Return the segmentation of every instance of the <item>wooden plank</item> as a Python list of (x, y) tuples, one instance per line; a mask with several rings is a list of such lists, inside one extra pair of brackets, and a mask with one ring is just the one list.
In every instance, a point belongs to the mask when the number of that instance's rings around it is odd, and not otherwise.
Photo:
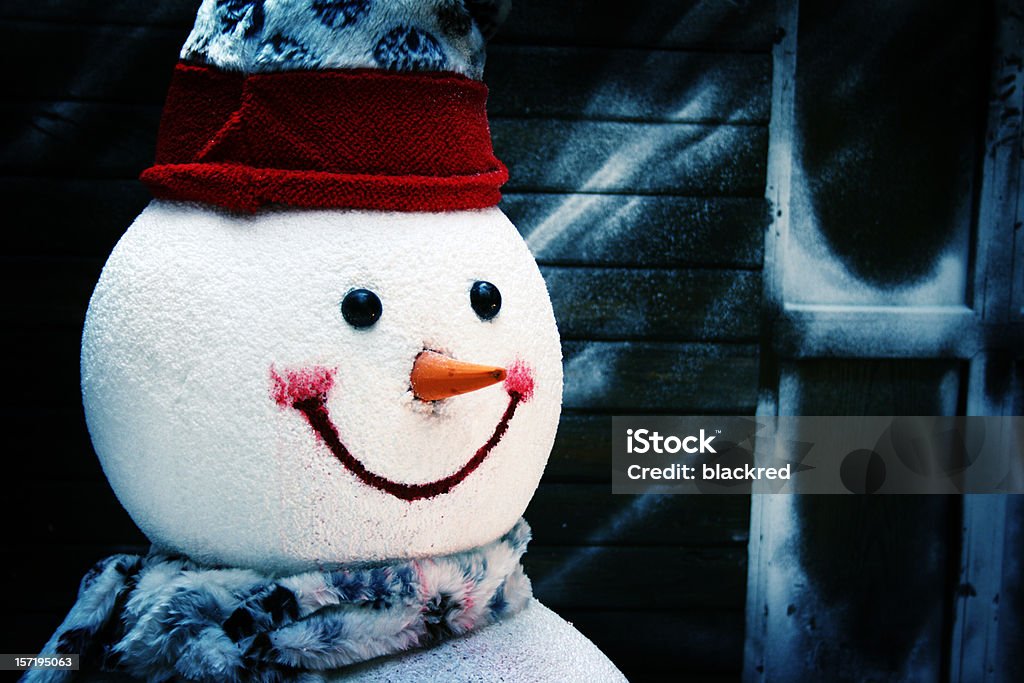
[[(64, 369), (51, 371), (26, 400), (21, 396), (5, 398), (0, 407), (9, 423), (19, 425), (19, 430), (9, 430), (5, 448), (11, 455), (9, 466), (12, 475), (33, 480), (60, 483), (82, 483), (103, 481), (103, 474), (93, 450), (82, 413), (77, 385), (77, 361), (70, 352), (59, 366)], [(593, 484), (610, 485), (611, 457), (611, 415), (582, 414), (566, 409), (562, 415), (557, 435), (543, 480), (544, 484)], [(31, 372), (13, 374), (10, 380), (20, 386), (37, 387)], [(38, 434), (47, 434), (45, 456), (41, 456)], [(58, 378), (59, 390), (45, 389), (53, 382), (53, 378)], [(48, 355), (40, 350), (39, 357)]]
[(1012, 385), (1009, 399), (1011, 407), (1011, 414), (1016, 415), (1024, 415), (1024, 361), (1018, 359), (1013, 366), (1011, 379)]
[(26, 480), (9, 496), (9, 503), (20, 509), (34, 508), (35, 512), (23, 519), (20, 525), (26, 537), (51, 546), (74, 545), (118, 545), (145, 546), (150, 542), (137, 527), (116, 497), (106, 480), (102, 478), (97, 481), (81, 482)]
[[(954, 682), (1018, 680), (1024, 669), (1016, 656), (1008, 656), (1007, 641), (1019, 641), (1022, 633), (1020, 601), (1013, 588), (1018, 579), (1022, 546), (1014, 539), (1024, 518), (1013, 506), (1018, 496), (973, 494), (960, 497), (960, 551), (957, 585), (963, 588), (955, 593), (949, 652), (950, 681)], [(1010, 354), (996, 352), (990, 347), (967, 361), (966, 382), (966, 415), (1012, 416), (1014, 399), (1013, 360)], [(1004, 298), (1010, 291), (1010, 263), (1004, 263), (1002, 269), (991, 262), (1010, 256), (992, 248), (1001, 242), (1004, 250), (1009, 248), (1008, 233), (993, 239), (994, 245), (984, 244), (998, 232), (1013, 233), (1005, 221), (1001, 231), (991, 224), (977, 236), (982, 252), (990, 261), (986, 278), (977, 278), (988, 289), (974, 298), (988, 320), (1001, 321), (1009, 317), (1008, 301)], [(1024, 18), (1018, 16), (1011, 22), (1004, 16), (1000, 23), (1002, 35), (998, 43), (1005, 45), (1009, 37), (1017, 47), (1016, 62), (1021, 63), (1021, 39), (1024, 35)], [(982, 187), (990, 186), (990, 173), (1009, 173), (1009, 168), (991, 168), (992, 159), (1004, 155), (994, 150), (987, 150)], [(996, 223), (1000, 220), (986, 214), (986, 198), (982, 202), (980, 220)], [(994, 113), (1003, 108), (997, 97), (990, 104), (990, 130)], [(964, 479), (968, 486), (977, 475), (976, 468), (967, 468)], [(1006, 476), (1007, 481), (1019, 478), (1020, 470), (1017, 466)], [(1005, 84), (1008, 79), (1005, 67), (995, 72)], [(1009, 60), (1005, 55), (995, 63), (1006, 65)], [(1018, 354), (1023, 345), (1017, 344), (1014, 349)]]
[(978, 253), (974, 282), (974, 308), (980, 311), (986, 322), (1021, 321), (1024, 310), (1024, 233), (1021, 229), (1024, 209), (1024, 106), (1024, 17), (1019, 3), (1004, 1), (995, 3), (997, 34), (994, 39), (984, 150), (981, 162), (981, 183), (978, 207), (976, 244)]
[[(59, 482), (104, 482), (101, 468), (93, 452), (82, 411), (79, 377), (80, 326), (73, 323), (53, 324), (28, 324), (22, 321), (5, 327), (5, 334), (0, 337), (0, 355), (17, 361), (8, 364), (5, 370), (8, 386), (18, 389), (2, 393), (0, 411), (10, 428), (6, 430), (4, 444), (7, 472), (13, 481), (23, 483), (27, 480), (46, 484), (40, 498), (49, 498), (48, 485), (60, 486)], [(46, 503), (29, 500), (18, 509), (33, 509), (32, 518), (46, 518)], [(45, 307), (46, 301), (37, 301), (37, 305)]]
[[(966, 683), (979, 680), (994, 682), (1006, 680), (1000, 671), (1002, 663), (999, 651), (1001, 631), (1009, 626), (1000, 623), (1001, 601), (1003, 597), (1004, 549), (1007, 533), (1008, 500), (1011, 496), (974, 494), (962, 496), (961, 546), (957, 582), (962, 587), (955, 595), (950, 656), (951, 681)], [(1011, 566), (1017, 562), (1014, 558), (1005, 564)]]
[(762, 260), (764, 227), (769, 219), (769, 207), (765, 201), (755, 198), (697, 198), (666, 196), (581, 194), (511, 193), (505, 192), (501, 207), (521, 232), (540, 263), (586, 265), (706, 266), (759, 268)]
[(519, 0), (513, 4), (507, 20), (498, 33), (496, 41), (563, 44), (579, 44), (623, 46), (644, 45), (672, 48), (703, 48), (721, 50), (749, 50), (768, 51), (775, 34), (774, 3), (769, 0), (754, 0), (750, 2), (721, 2), (714, 0), (686, 0), (671, 2), (640, 2), (624, 3), (613, 0), (571, 0), (560, 2), (546, 2), (542, 0)]
[(740, 413), (753, 410), (757, 392), (757, 347), (753, 345), (677, 344), (646, 342), (596, 342), (570, 341), (563, 344), (565, 375), (563, 405), (569, 408), (628, 412), (655, 411), (707, 414)]
[[(762, 127), (725, 125), (651, 124), (613, 122), (492, 119), (491, 126), (496, 152), (514, 172), (508, 190), (665, 193), (702, 196), (722, 194), (754, 197), (763, 193), (767, 133)], [(159, 116), (159, 106), (60, 101), (0, 106), (0, 129), (12, 131), (12, 138), (0, 151), (0, 173), (11, 175), (87, 175), (91, 177), (133, 178), (152, 162)]]
[(563, 339), (631, 339), (751, 341), (756, 339), (761, 275), (753, 271), (616, 269), (547, 266), (542, 269)]
[[(10, 455), (9, 468), (13, 476), (48, 482), (94, 482), (103, 480), (104, 476), (93, 450), (82, 413), (79, 394), (72, 385), (78, 379), (74, 343), (69, 341), (63, 345), (68, 350), (57, 369), (48, 371), (47, 380), (40, 385), (48, 385), (52, 377), (60, 377), (60, 391), (40, 389), (27, 405), (23, 396), (9, 396), (0, 402), (5, 420), (20, 429), (9, 431), (4, 446)], [(567, 410), (562, 413), (558, 431), (543, 481), (550, 484), (583, 483), (610, 485), (611, 458), (611, 415), (582, 414)], [(21, 386), (33, 386), (29, 372), (11, 376), (11, 381)], [(40, 457), (37, 434), (47, 433), (45, 457)], [(54, 357), (45, 351), (36, 351), (37, 357)], [(29, 351), (23, 346), (18, 353), (24, 357)], [(6, 346), (3, 351), (8, 352), (15, 347)]]
[[(82, 405), (79, 384), (80, 326), (75, 324), (6, 324), (4, 334), (0, 340), (0, 349), (6, 358), (18, 359), (5, 367), (5, 377), (10, 387), (17, 387), (17, 391), (5, 392), (2, 405), (9, 409), (18, 409), (21, 414), (39, 411), (42, 425), (51, 416), (61, 413), (66, 414)], [(38, 452), (40, 445), (37, 440), (31, 452)], [(51, 427), (39, 433), (53, 432)], [(41, 301), (36, 301), (36, 305), (46, 305)]]
[[(11, 455), (8, 466), (12, 477), (50, 482), (55, 485), (104, 481), (104, 476), (93, 450), (83, 417), (77, 385), (77, 348), (70, 342), (65, 345), (69, 350), (56, 369), (48, 372), (44, 382), (30, 372), (12, 374), (10, 381), (14, 384), (33, 388), (26, 400), (22, 395), (7, 397), (0, 405), (6, 420), (20, 428), (10, 430), (6, 438), (6, 450)], [(562, 415), (553, 449), (543, 479), (544, 484), (592, 484), (609, 485), (611, 465), (611, 415), (582, 414), (566, 409)], [(44, 454), (40, 453), (38, 434), (47, 434)], [(38, 351), (38, 357), (54, 357), (47, 352)], [(45, 388), (58, 384), (58, 390)], [(20, 355), (25, 356), (28, 352), (23, 348)]]
[[(742, 496), (640, 496), (612, 495), (607, 484), (541, 484), (525, 515), (531, 525), (535, 545), (582, 546), (598, 545), (627, 546), (685, 545), (690, 546), (741, 546), (746, 542), (748, 499)], [(87, 482), (40, 480), (23, 480), (9, 492), (8, 503), (16, 509), (34, 508), (36, 512), (20, 521), (20, 533), (36, 542), (54, 545), (144, 545), (148, 542), (121, 505), (105, 479)]]
[[(741, 344), (694, 344), (643, 342), (568, 341), (563, 344), (565, 371), (564, 408), (590, 411), (719, 414), (750, 414), (756, 401), (757, 375), (757, 346)], [(61, 331), (74, 328), (53, 328), (52, 335), (42, 325), (29, 332), (19, 331), (17, 344), (4, 345), (20, 358), (45, 358), (47, 364), (41, 377), (38, 366), (15, 363), (9, 371), (26, 368), (10, 378), (24, 393), (15, 398), (20, 406), (41, 402), (50, 409), (59, 408), (62, 415), (70, 415), (78, 406), (78, 336)], [(560, 447), (565, 458), (573, 447), (570, 440)], [(595, 472), (600, 465), (587, 465), (588, 471)], [(579, 424), (577, 434), (588, 427)]]
[(608, 484), (548, 484), (542, 483), (524, 515), (532, 526), (534, 542), (539, 545), (573, 546), (630, 545), (744, 546), (747, 541), (750, 499), (746, 496), (630, 495), (611, 495)]
[[(642, 342), (567, 341), (563, 343), (565, 378), (563, 404), (566, 409), (581, 409), (586, 411), (721, 414), (751, 414), (756, 400), (758, 351), (756, 345)], [(15, 363), (10, 369), (10, 381), (19, 387), (19, 395), (11, 397), (11, 407), (37, 405), (69, 415), (78, 405), (78, 330), (71, 322), (64, 326), (37, 325), (11, 329), (3, 347), (10, 350), (14, 358), (45, 359), (42, 367), (37, 363)]]
[[(555, 265), (625, 265), (759, 268), (762, 256), (762, 231), (769, 216), (767, 203), (757, 198), (694, 198), (669, 196), (523, 193), (505, 193), (501, 206), (526, 239), (539, 262)], [(80, 178), (0, 177), (0, 203), (7, 207), (10, 224), (34, 227), (30, 230), (18, 230), (9, 235), (7, 254), (40, 254), (105, 258), (113, 245), (151, 198), (147, 188), (135, 180)]]
[(627, 611), (559, 609), (558, 613), (590, 639), (615, 663), (631, 681), (712, 682), (739, 681), (739, 670), (742, 659), (744, 624), (742, 611), (728, 609), (672, 611)]
[(552, 483), (565, 482), (597, 482), (610, 485), (611, 467), (611, 415), (601, 415), (583, 414), (570, 410), (563, 409), (551, 454), (544, 475), (543, 481)]
[[(581, 412), (572, 408), (563, 410), (553, 448), (544, 475), (543, 482), (552, 484), (561, 483), (585, 483), (611, 485), (612, 419), (615, 410), (599, 413)], [(732, 412), (723, 410), (718, 413), (743, 415), (745, 410), (753, 410), (752, 406), (738, 406)], [(645, 412), (660, 413), (665, 412), (676, 413), (680, 411), (667, 411), (654, 410)], [(638, 413), (631, 409), (629, 413)]]
[[(760, 277), (753, 271), (604, 269), (551, 266), (543, 269), (563, 339), (634, 339), (724, 341), (752, 341), (755, 336)], [(102, 262), (96, 259), (65, 259), (58, 263), (45, 257), (4, 260), (7, 276), (25, 288), (30, 295), (13, 300), (4, 312), (4, 318), (20, 324), (57, 323), (66, 322), (81, 326), (90, 296), (102, 268)]]
[(0, 642), (5, 643), (5, 647), (13, 652), (38, 653), (63, 621), (66, 616), (70, 603), (61, 611), (21, 611), (16, 615), (10, 615), (5, 624), (0, 627)]
[(783, 363), (780, 384), (780, 415), (956, 415), (963, 365), (957, 360), (891, 359), (818, 359)]
[[(687, 683), (739, 683), (738, 671), (734, 671), (738, 648), (742, 648), (743, 623), (741, 614), (733, 610), (690, 610), (683, 612), (560, 610), (560, 614), (597, 645), (633, 681), (677, 683), (683, 669)], [(18, 612), (16, 624), (12, 623), (0, 630), (0, 635), (11, 650), (19, 652), (37, 652), (66, 616), (70, 603), (62, 609), (46, 612)], [(672, 648), (665, 648), (666, 639), (652, 637), (651, 633), (672, 634)], [(624, 628), (625, 624), (644, 624), (645, 628)]]
[(1005, 680), (1024, 680), (1024, 660), (1019, 655), (1020, 636), (1024, 631), (1024, 496), (1018, 495), (1005, 496), (1007, 509), (1006, 526), (1004, 540), (1004, 556), (998, 618), (999, 622), (999, 642), (997, 646), (998, 662), (993, 671), (1003, 674)]
[(9, 136), (0, 147), (0, 174), (57, 176), (82, 175), (90, 178), (109, 177), (132, 179), (153, 162), (160, 111), (160, 106), (82, 102), (55, 101), (0, 105), (0, 128)]
[[(646, 610), (711, 608), (738, 609), (743, 605), (746, 550), (741, 548), (673, 547), (614, 547), (586, 546), (575, 548), (532, 545), (523, 559), (524, 567), (533, 584), (535, 596), (553, 608), (585, 608)], [(146, 554), (149, 545), (77, 544), (19, 544), (6, 546), (0, 558), (4, 565), (0, 576), (20, 588), (8, 595), (5, 607), (10, 610), (66, 610), (72, 605), (80, 577), (98, 560), (115, 553)], [(672, 587), (665, 590), (609, 590), (615, 586), (623, 586), (625, 576), (633, 586)]]
[(8, 224), (23, 228), (9, 231), (6, 253), (11, 256), (84, 258), (103, 262), (120, 237), (152, 197), (143, 184), (134, 180), (101, 180), (90, 178), (11, 178), (0, 178), (0, 204), (6, 207)]
[(997, 334), (986, 338), (977, 312), (961, 305), (907, 307), (891, 306), (800, 305), (790, 304), (785, 306), (775, 323), (772, 344), (780, 357), (894, 357), (917, 358), (938, 356), (970, 358), (985, 345), (1012, 345), (1013, 338), (1009, 335), (1002, 339)]
[(81, 579), (96, 562), (111, 555), (120, 553), (135, 554), (147, 554), (150, 545), (48, 545), (20, 542), (6, 544), (0, 554), (0, 578), (9, 585), (18, 587), (17, 591), (10, 591), (5, 602), (6, 613), (15, 614), (25, 611), (66, 613), (74, 603)]
[(45, 402), (35, 401), (25, 404), (19, 399), (7, 398), (0, 406), (5, 420), (12, 426), (5, 439), (5, 451), (7, 455), (7, 470), (12, 481), (44, 483), (48, 486), (61, 486), (69, 483), (90, 485), (106, 481), (102, 469), (93, 449), (82, 412), (80, 393), (66, 386), (77, 381), (77, 373), (73, 373), (61, 390), (62, 394), (59, 408), (53, 408)]
[[(3, 319), (16, 326), (69, 323), (80, 330), (92, 291), (102, 269), (102, 261), (91, 259), (72, 259), (25, 258), (0, 260), (0, 264), (10, 282), (17, 283), (24, 295), (12, 298), (2, 313)], [(19, 334), (31, 334), (26, 326)]]
[(523, 191), (655, 193), (704, 196), (714, 195), (759, 196), (764, 194), (767, 130), (756, 126), (628, 123), (583, 121), (493, 119), (491, 128), (495, 151), (511, 170), (512, 178), (506, 188), (510, 191)]
[[(690, 122), (768, 122), (770, 61), (767, 54), (724, 54), (620, 49), (499, 45), (489, 49), (486, 81), (492, 90), (488, 105), (491, 115), (563, 116), (602, 119)], [(79, 99), (160, 104), (165, 98), (172, 67), (188, 31), (161, 26), (132, 27), (0, 21), (0, 39), (16, 54), (40, 53), (44, 59), (43, 77), (35, 70), (14, 70), (6, 75), (7, 99)], [(551, 73), (561, 74), (557, 80), (551, 79)]]
[[(670, 3), (644, 2), (623, 3), (608, 0), (550, 3), (543, 0), (517, 0), (496, 38), (495, 43), (510, 42), (563, 44), (568, 43), (620, 46), (631, 45), (724, 50), (768, 51), (774, 36), (773, 3), (767, 0), (740, 3), (697, 0)], [(196, 2), (188, 0), (166, 0), (158, 4), (139, 3), (131, 0), (114, 0), (100, 4), (86, 0), (6, 0), (0, 17), (43, 21), (94, 24), (171, 26), (187, 31), (194, 21)]]
[[(72, 325), (44, 326), (29, 329), (13, 327), (0, 346), (7, 357), (45, 359), (45, 364), (17, 363), (8, 368), (9, 382), (21, 388), (17, 395), (8, 394), (0, 406), (11, 423), (20, 425), (22, 429), (10, 431), (7, 438), (7, 451), (16, 456), (10, 465), (23, 476), (69, 481), (95, 481), (103, 477), (92, 450), (82, 414), (78, 386), (78, 328)], [(563, 412), (558, 432), (545, 476), (545, 482), (609, 482), (611, 415), (580, 413), (568, 407)], [(716, 410), (704, 412), (742, 412), (753, 409), (738, 402), (727, 411), (721, 403)], [(40, 457), (37, 434), (47, 433), (46, 457)], [(567, 375), (567, 384), (584, 382), (589, 378)], [(605, 401), (605, 410), (616, 411), (616, 401)], [(589, 401), (593, 406), (601, 403), (600, 395), (590, 395)], [(622, 377), (623, 385), (634, 385), (639, 380)], [(674, 409), (652, 406), (656, 413)], [(753, 396), (753, 387), (744, 392)]]
[(767, 123), (769, 113), (770, 59), (767, 54), (696, 53), (673, 51), (563, 47), (539, 47), (496, 45), (489, 49), (485, 81), (490, 89), (488, 109), (492, 116), (568, 117), (585, 119), (678, 122), (742, 122)]
[[(531, 579), (536, 597), (554, 609), (583, 608), (650, 610), (708, 608), (742, 608), (745, 594), (746, 564), (746, 548), (629, 547), (585, 546), (573, 548), (531, 545), (523, 559), (524, 568)], [(628, 586), (649, 586), (649, 590), (628, 590)]]
[[(636, 610), (563, 610), (559, 613), (597, 645), (633, 681), (676, 683), (684, 669), (686, 682), (705, 683), (739, 683), (736, 664), (742, 645), (743, 622), (741, 614), (735, 610), (640, 611)], [(37, 652), (59, 625), (71, 606), (70, 602), (61, 608), (45, 612), (19, 611), (16, 624), (10, 623), (0, 631), (0, 635), (11, 650), (19, 652)], [(627, 624), (643, 624), (644, 628), (626, 628)], [(664, 637), (653, 637), (652, 634), (668, 634)], [(664, 646), (670, 639), (672, 648)]]
[(34, 69), (10, 69), (4, 74), (5, 97), (8, 101), (36, 99), (111, 101), (162, 104), (166, 96), (172, 70), (188, 31), (160, 26), (92, 26), (62, 23), (0, 21), (0, 41), (12, 47), (12, 54), (31, 54), (40, 57)]
[(85, 0), (5, 0), (0, 15), (3, 19), (29, 20), (50, 23), (65, 23), (95, 25), (128, 26), (172, 26), (188, 31), (194, 22), (198, 3), (194, 0), (164, 0), (159, 3), (140, 3), (135, 0), (111, 0), (101, 3)]

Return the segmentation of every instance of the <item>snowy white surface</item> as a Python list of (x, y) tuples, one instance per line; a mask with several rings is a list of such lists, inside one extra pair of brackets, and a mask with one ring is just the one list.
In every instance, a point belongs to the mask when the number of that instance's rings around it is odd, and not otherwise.
[[(86, 415), (93, 442), (112, 487), (137, 524), (155, 544), (187, 554), (197, 561), (286, 573), (345, 562), (426, 556), (463, 550), (496, 539), (520, 518), (540, 479), (557, 428), (562, 388), (561, 352), (553, 314), (540, 272), (515, 228), (498, 209), (441, 214), (340, 211), (273, 211), (243, 217), (192, 205), (156, 201), (143, 212), (112, 252), (92, 298), (83, 336), (82, 381)], [(337, 371), (327, 405), (344, 445), (371, 471), (403, 483), (428, 483), (458, 471), (490, 437), (510, 400), (500, 384), (434, 404), (421, 403), (410, 394), (409, 376), (415, 357), (425, 348), (445, 352), (460, 360), (507, 367), (520, 360), (534, 372), (535, 394), (518, 408), (503, 439), (477, 470), (448, 493), (410, 503), (358, 481), (323, 444), (298, 410), (279, 407), (272, 396), (271, 366), (280, 371), (319, 366)], [(338, 304), (354, 288), (371, 288), (383, 302), (383, 314), (374, 327), (359, 331), (343, 321)], [(470, 307), (469, 290), (475, 280), (492, 281), (503, 294), (502, 310), (492, 321), (481, 321)]]
[(515, 616), (474, 632), (464, 637), (447, 641), (433, 648), (375, 661), (356, 666), (328, 679), (333, 683), (342, 681), (367, 683), (408, 681), (457, 683), (494, 682), (531, 682), (556, 681), (562, 683), (608, 683), (626, 680), (610, 660), (574, 627), (534, 599), (525, 610)]

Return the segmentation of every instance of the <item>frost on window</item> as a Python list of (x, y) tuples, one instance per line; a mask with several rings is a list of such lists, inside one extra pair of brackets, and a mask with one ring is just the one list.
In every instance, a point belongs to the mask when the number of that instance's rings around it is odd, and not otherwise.
[(790, 232), (786, 247), (785, 299), (791, 303), (893, 305), (956, 305), (965, 303), (968, 290), (969, 246), (985, 111), (991, 20), (983, 3), (937, 4), (923, 0), (895, 3), (878, 0), (837, 4), (814, 0), (800, 3), (797, 61)]

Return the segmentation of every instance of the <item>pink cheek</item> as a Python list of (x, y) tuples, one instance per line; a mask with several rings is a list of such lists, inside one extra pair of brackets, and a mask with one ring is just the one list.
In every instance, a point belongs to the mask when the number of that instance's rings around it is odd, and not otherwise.
[(290, 408), (297, 402), (325, 396), (333, 386), (335, 370), (322, 367), (303, 368), (296, 370), (287, 370), (280, 373), (271, 364), (270, 373), (272, 386), (271, 395), (277, 404), (283, 408)]
[(522, 401), (526, 402), (532, 397), (534, 389), (534, 382), (533, 371), (525, 362), (520, 359), (516, 359), (506, 370), (506, 377), (504, 385), (506, 391), (510, 394), (516, 393), (520, 395)]

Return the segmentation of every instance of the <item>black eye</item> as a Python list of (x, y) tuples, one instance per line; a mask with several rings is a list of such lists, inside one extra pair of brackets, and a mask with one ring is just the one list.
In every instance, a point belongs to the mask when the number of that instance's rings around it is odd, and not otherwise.
[(358, 328), (367, 328), (375, 324), (382, 315), (382, 304), (378, 296), (372, 291), (365, 289), (357, 289), (349, 292), (344, 298), (341, 304), (341, 311), (344, 318), (351, 326)]
[(495, 317), (501, 309), (501, 296), (500, 292), (496, 286), (486, 281), (477, 281), (473, 285), (470, 291), (470, 300), (472, 308), (482, 320), (489, 320)]

